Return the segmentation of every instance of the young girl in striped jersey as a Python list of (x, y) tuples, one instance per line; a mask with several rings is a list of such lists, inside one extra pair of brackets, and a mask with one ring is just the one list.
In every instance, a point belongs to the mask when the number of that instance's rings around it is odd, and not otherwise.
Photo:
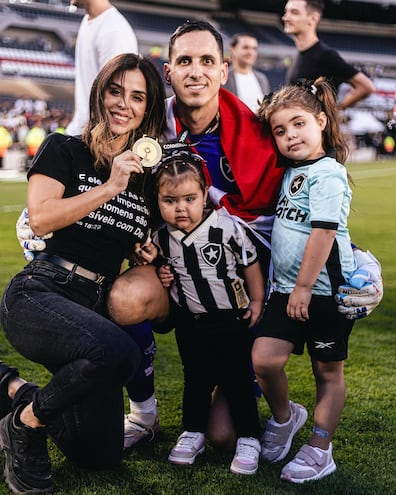
[[(186, 152), (182, 152), (163, 160), (156, 173), (156, 180), (160, 215), (166, 223), (153, 234), (153, 241), (165, 266), (161, 270), (161, 279), (164, 285), (169, 286), (174, 308), (173, 314), (177, 343), (184, 369), (183, 430), (169, 456), (169, 461), (176, 464), (193, 464), (197, 455), (203, 452), (211, 402), (211, 395), (216, 385), (220, 387), (228, 402), (237, 434), (236, 452), (230, 468), (232, 472), (240, 474), (254, 474), (257, 470), (260, 450), (258, 413), (250, 362), (250, 357), (253, 334), (251, 329), (261, 316), (265, 294), (264, 283), (255, 248), (240, 225), (224, 210), (206, 210), (207, 188), (201, 158)], [(147, 251), (155, 250), (151, 243)]]

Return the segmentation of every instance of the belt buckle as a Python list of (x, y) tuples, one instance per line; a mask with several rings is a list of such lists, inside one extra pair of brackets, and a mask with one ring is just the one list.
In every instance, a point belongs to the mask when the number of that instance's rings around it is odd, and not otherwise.
[(98, 274), (96, 279), (95, 282), (96, 284), (101, 285), (105, 279), (106, 277), (102, 275)]

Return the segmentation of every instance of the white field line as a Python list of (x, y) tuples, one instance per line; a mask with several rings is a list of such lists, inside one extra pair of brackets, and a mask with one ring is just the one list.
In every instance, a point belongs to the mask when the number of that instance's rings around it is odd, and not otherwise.
[(371, 168), (373, 169), (359, 170), (348, 170), (351, 175), (353, 180), (356, 179), (362, 179), (380, 177), (392, 176), (396, 175), (396, 168), (384, 168), (380, 169), (376, 168)]
[(16, 211), (20, 211), (20, 213), (25, 206), (26, 205), (21, 204), (17, 205), (6, 205), (0, 206), (0, 213), (7, 213)]
[[(383, 177), (396, 175), (396, 167), (394, 168), (375, 168), (363, 170), (349, 170), (353, 180), (356, 179), (363, 179), (377, 177)], [(16, 211), (21, 211), (25, 205), (4, 205), (0, 207), (0, 213), (4, 213)]]

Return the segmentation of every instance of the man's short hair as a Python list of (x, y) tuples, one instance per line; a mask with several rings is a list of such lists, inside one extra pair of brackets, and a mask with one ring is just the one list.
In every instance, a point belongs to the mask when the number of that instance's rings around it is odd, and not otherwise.
[(323, 0), (305, 0), (308, 12), (309, 11), (315, 11), (319, 13), (322, 16), (324, 9), (325, 5)]
[(233, 35), (231, 39), (230, 44), (231, 47), (235, 47), (239, 42), (241, 37), (247, 37), (252, 38), (257, 40), (256, 36), (250, 33), (246, 32), (241, 32)]
[(219, 49), (220, 54), (222, 60), (224, 57), (224, 48), (222, 35), (220, 33), (213, 25), (206, 21), (198, 20), (188, 20), (177, 28), (171, 36), (169, 42), (169, 50), (168, 55), (170, 60), (171, 58), (172, 50), (176, 40), (183, 35), (190, 32), (199, 31), (207, 31), (211, 33), (215, 39)]

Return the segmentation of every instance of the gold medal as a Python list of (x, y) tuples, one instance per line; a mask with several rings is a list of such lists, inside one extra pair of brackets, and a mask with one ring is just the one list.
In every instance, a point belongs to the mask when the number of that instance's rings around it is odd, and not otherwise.
[(161, 159), (162, 155), (162, 149), (158, 141), (145, 135), (136, 141), (133, 146), (132, 151), (136, 153), (141, 158), (141, 162), (143, 167), (153, 167), (158, 164)]

